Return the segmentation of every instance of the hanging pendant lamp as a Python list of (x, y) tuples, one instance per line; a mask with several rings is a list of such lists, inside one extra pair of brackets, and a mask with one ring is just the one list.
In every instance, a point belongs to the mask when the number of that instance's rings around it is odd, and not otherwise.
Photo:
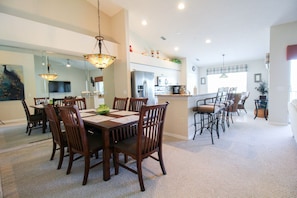
[(48, 73), (39, 74), (39, 76), (46, 80), (50, 81), (53, 80), (54, 80), (59, 76), (55, 73), (50, 73), (50, 65), (48, 57), (46, 57), (47, 67)]
[[(100, 27), (100, 13), (99, 0), (97, 0), (98, 6), (98, 25), (99, 35), (94, 38), (98, 41), (96, 41), (96, 46), (98, 42), (99, 52), (99, 54), (88, 54), (84, 55), (84, 58), (90, 63), (96, 67), (96, 68), (103, 69), (109, 66), (115, 61), (116, 57), (114, 56), (104, 54), (100, 53), (102, 52), (102, 44), (103, 44), (105, 48), (106, 48), (106, 47), (103, 42), (104, 38), (101, 34)], [(107, 49), (105, 50), (108, 51)]]
[(224, 58), (225, 54), (222, 54), (223, 58), (223, 66), (221, 70), (222, 70), (222, 74), (221, 74), (220, 78), (228, 78), (228, 77), (225, 72), (224, 69), (225, 71), (224, 62)]

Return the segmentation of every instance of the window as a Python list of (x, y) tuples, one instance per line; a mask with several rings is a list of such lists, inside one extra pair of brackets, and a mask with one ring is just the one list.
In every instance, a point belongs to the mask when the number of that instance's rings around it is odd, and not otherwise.
[(291, 100), (297, 98), (297, 80), (296, 76), (297, 70), (297, 60), (291, 60), (290, 63), (290, 88), (291, 86), (290, 95), (290, 101), (293, 101)]
[(207, 76), (208, 80), (207, 79), (208, 85), (208, 93), (216, 93), (219, 87), (237, 87), (237, 93), (239, 93), (247, 91), (247, 72), (237, 72), (233, 73), (227, 73), (225, 74), (229, 77), (225, 78), (221, 78), (219, 77), (223, 74), (215, 74), (209, 75)]

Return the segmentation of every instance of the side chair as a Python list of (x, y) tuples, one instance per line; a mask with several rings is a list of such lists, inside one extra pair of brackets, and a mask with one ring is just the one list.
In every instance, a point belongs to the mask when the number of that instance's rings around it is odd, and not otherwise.
[(130, 98), (129, 103), (129, 107), (128, 109), (129, 111), (140, 112), (140, 110), (142, 106), (147, 104), (148, 98)]
[(122, 110), (126, 110), (127, 108), (127, 103), (129, 98), (128, 97), (124, 98), (120, 98), (116, 97), (114, 99), (113, 105), (113, 109)]
[(30, 114), (30, 112), (26, 103), (24, 99), (23, 98), (22, 103), (26, 116), (27, 120), (26, 134), (27, 132), (29, 136), (30, 134), (31, 136), (31, 132), (33, 128), (37, 127), (41, 127), (43, 126), (39, 124), (43, 121), (43, 115), (41, 114)]
[(84, 157), (85, 164), (84, 171), (84, 176), (83, 180), (82, 185), (86, 185), (88, 178), (89, 170), (94, 167), (102, 163), (102, 161), (97, 162), (91, 165), (90, 159), (94, 154), (98, 159), (98, 152), (103, 149), (102, 137), (100, 135), (92, 134), (87, 134), (84, 125), (83, 121), (80, 115), (78, 107), (75, 105), (73, 106), (67, 106), (59, 107), (61, 117), (65, 127), (68, 144), (69, 152), (69, 162), (66, 174), (70, 174), (72, 166), (74, 159), (74, 154), (78, 154)]
[[(237, 106), (237, 110), (243, 110), (247, 113), (246, 109), (245, 108), (245, 103), (248, 98), (250, 94), (250, 92), (242, 92), (241, 97), (239, 101)], [(239, 111), (237, 111), (237, 112), (239, 116)]]
[[(65, 148), (69, 147), (68, 146), (66, 135), (65, 131), (62, 131), (61, 128), (61, 124), (58, 118), (57, 113), (54, 106), (49, 104), (45, 106), (45, 112), (46, 112), (49, 123), (50, 129), (52, 133), (53, 147), (52, 153), (50, 159), (51, 161), (52, 159), (53, 161), (56, 150), (60, 149), (60, 154), (59, 161), (57, 169), (60, 169), (62, 165), (64, 156)], [(57, 149), (57, 144), (60, 147), (58, 148)]]
[[(166, 172), (163, 160), (162, 149), (163, 128), (164, 126), (165, 115), (168, 103), (164, 104), (149, 106), (142, 106), (140, 111), (140, 115), (137, 127), (137, 135), (123, 140), (122, 141), (118, 141), (113, 144), (113, 159), (115, 170), (115, 175), (118, 175), (120, 166), (138, 175), (139, 182), (141, 191), (145, 191), (142, 173), (142, 161), (147, 158), (150, 157), (154, 159), (159, 162), (162, 170), (163, 175), (166, 175)], [(119, 162), (119, 153), (123, 153), (131, 157), (136, 160), (137, 170), (130, 167), (126, 164)], [(151, 156), (156, 152), (158, 153), (158, 157)]]

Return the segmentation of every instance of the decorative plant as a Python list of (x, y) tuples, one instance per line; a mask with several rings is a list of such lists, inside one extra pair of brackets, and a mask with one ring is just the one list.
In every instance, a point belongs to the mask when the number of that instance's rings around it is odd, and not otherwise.
[(262, 94), (260, 95), (264, 95), (269, 92), (268, 91), (267, 84), (264, 82), (260, 82), (258, 87), (256, 87), (254, 88)]

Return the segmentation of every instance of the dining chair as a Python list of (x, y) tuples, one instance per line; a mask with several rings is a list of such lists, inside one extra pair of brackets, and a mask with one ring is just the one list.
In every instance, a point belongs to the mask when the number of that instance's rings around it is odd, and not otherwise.
[(147, 104), (148, 98), (130, 98), (129, 101), (129, 105), (128, 110), (130, 111), (139, 112), (142, 106)]
[(84, 125), (83, 121), (80, 115), (78, 107), (75, 105), (73, 106), (65, 106), (59, 107), (61, 117), (65, 127), (68, 144), (69, 152), (69, 162), (66, 174), (70, 174), (72, 166), (74, 159), (74, 154), (79, 154), (84, 157), (85, 166), (84, 169), (84, 176), (82, 185), (86, 185), (88, 179), (89, 171), (92, 168), (102, 163), (102, 161), (91, 164), (90, 159), (94, 154), (98, 159), (98, 153), (103, 147), (102, 139), (101, 136), (95, 134), (87, 134)]
[[(142, 161), (147, 158), (150, 157), (154, 159), (159, 162), (163, 174), (166, 175), (166, 172), (163, 160), (162, 147), (163, 130), (166, 110), (168, 105), (168, 103), (164, 104), (149, 106), (142, 106), (140, 112), (139, 119), (137, 127), (137, 135), (120, 141), (114, 142), (113, 147), (113, 161), (115, 169), (115, 175), (118, 175), (120, 166), (132, 172), (137, 174), (140, 186), (141, 191), (145, 191), (142, 173)], [(131, 157), (136, 160), (137, 170), (133, 169), (126, 164), (119, 162), (119, 153), (123, 153)], [(151, 155), (157, 152), (159, 157), (157, 157)]]
[[(37, 97), (39, 98), (35, 97), (34, 99), (34, 103), (35, 105), (46, 104), (48, 102), (49, 98), (50, 97)], [(39, 109), (34, 109), (34, 114), (38, 114), (43, 112)]]
[(37, 105), (46, 103), (49, 99), (49, 97), (42, 97), (36, 98), (35, 96), (34, 100), (34, 104)]
[(32, 129), (37, 127), (41, 127), (43, 126), (39, 123), (42, 123), (43, 119), (43, 115), (41, 114), (30, 114), (30, 112), (26, 103), (24, 99), (23, 98), (22, 103), (26, 116), (27, 122), (26, 133), (28, 133), (28, 135), (32, 135), (31, 134)]
[(55, 107), (58, 106), (64, 106), (64, 98), (53, 98), (53, 103), (52, 103)]
[(128, 97), (124, 98), (115, 97), (114, 100), (113, 105), (113, 109), (122, 110), (126, 110), (127, 106), (128, 99), (129, 99)]
[(246, 109), (245, 108), (245, 103), (248, 98), (250, 94), (250, 92), (248, 91), (246, 92), (242, 92), (241, 97), (239, 101), (237, 106), (237, 110), (240, 110), (236, 112), (238, 113), (239, 116), (239, 111), (242, 110), (243, 110), (247, 113)]
[(75, 99), (74, 100), (75, 104), (77, 105), (79, 110), (82, 110), (87, 109), (86, 100), (85, 98), (77, 98)]
[[(57, 112), (54, 106), (50, 104), (49, 104), (45, 106), (45, 110), (49, 123), (50, 129), (52, 133), (53, 148), (50, 160), (53, 160), (56, 150), (60, 150), (60, 154), (59, 161), (57, 169), (60, 169), (62, 165), (64, 156), (65, 148), (69, 147), (68, 146), (66, 135), (65, 131), (62, 131), (61, 128), (61, 123), (59, 119), (58, 120)], [(59, 146), (59, 148), (56, 147)]]

